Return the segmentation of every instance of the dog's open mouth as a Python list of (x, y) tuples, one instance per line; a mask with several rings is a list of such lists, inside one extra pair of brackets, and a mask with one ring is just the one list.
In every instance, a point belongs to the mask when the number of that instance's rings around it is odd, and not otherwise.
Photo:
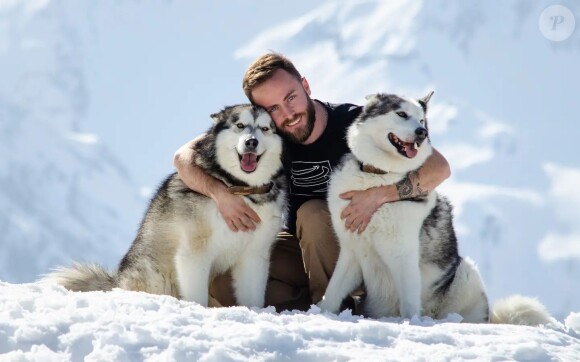
[(388, 133), (388, 138), (391, 143), (397, 150), (400, 154), (408, 158), (413, 158), (417, 155), (419, 146), (423, 143), (419, 141), (411, 143), (407, 142), (404, 142), (392, 133)]
[(255, 171), (257, 167), (259, 161), (262, 155), (259, 155), (255, 153), (247, 152), (249, 153), (239, 154), (238, 155), (240, 161), (240, 165), (243, 171), (247, 173), (250, 173)]

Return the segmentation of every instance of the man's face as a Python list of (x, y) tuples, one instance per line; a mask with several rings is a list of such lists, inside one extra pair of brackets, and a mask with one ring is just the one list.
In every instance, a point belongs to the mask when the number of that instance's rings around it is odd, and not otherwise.
[(272, 77), (258, 86), (251, 92), (255, 103), (268, 111), (272, 118), (279, 132), (288, 139), (296, 143), (302, 143), (306, 141), (312, 132), (314, 126), (315, 114), (314, 103), (310, 97), (310, 91), (308, 83), (304, 78), (300, 81), (284, 70), (277, 70)]

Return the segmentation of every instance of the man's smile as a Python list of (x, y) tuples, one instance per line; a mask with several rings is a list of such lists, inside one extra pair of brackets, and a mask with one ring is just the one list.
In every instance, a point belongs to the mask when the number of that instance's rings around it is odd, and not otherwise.
[(294, 121), (286, 124), (286, 128), (293, 128), (298, 125), (301, 121), (302, 120), (302, 116), (299, 117)]

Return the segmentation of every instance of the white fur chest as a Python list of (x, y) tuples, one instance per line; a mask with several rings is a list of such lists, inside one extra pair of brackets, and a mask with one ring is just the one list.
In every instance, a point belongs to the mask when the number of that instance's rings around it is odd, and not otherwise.
[(395, 184), (404, 178), (405, 174), (391, 172), (383, 175), (374, 174), (361, 171), (359, 162), (350, 154), (344, 161), (342, 168), (334, 173), (331, 179), (328, 196), (328, 202), (335, 229), (339, 235), (339, 239), (350, 240), (360, 243), (360, 239), (372, 241), (374, 234), (383, 241), (405, 238), (410, 234), (418, 237), (423, 221), (435, 204), (436, 200), (436, 193), (430, 193), (425, 202), (403, 201), (385, 203), (375, 212), (365, 231), (360, 236), (345, 229), (344, 220), (340, 220), (340, 214), (350, 201), (341, 199), (339, 195), (344, 192), (356, 190), (365, 190), (370, 188)]
[(267, 250), (275, 242), (276, 236), (282, 224), (283, 202), (283, 195), (280, 195), (276, 201), (257, 205), (250, 203), (247, 199), (246, 201), (254, 210), (262, 221), (256, 225), (256, 230), (247, 232), (241, 231), (235, 232), (230, 230), (222, 216), (217, 209), (215, 203), (209, 202), (205, 211), (208, 219), (208, 224), (212, 225), (212, 230), (211, 237), (207, 246), (206, 252), (215, 257), (216, 265), (213, 266), (218, 270), (226, 269), (232, 266), (244, 253), (249, 248), (256, 250)]

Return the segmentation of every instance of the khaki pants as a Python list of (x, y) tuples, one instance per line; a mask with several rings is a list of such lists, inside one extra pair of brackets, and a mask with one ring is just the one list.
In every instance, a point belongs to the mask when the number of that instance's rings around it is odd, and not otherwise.
[[(317, 303), (322, 299), (338, 258), (339, 246), (332, 227), (326, 200), (310, 200), (302, 205), (297, 212), (296, 236), (285, 232), (280, 232), (272, 251), (269, 275), (266, 292), (265, 301), (266, 305), (275, 306), (277, 311), (295, 309), (307, 311), (312, 303)], [(210, 285), (210, 306), (231, 306), (236, 304), (232, 286), (232, 276), (228, 273), (223, 275), (216, 277)]]

